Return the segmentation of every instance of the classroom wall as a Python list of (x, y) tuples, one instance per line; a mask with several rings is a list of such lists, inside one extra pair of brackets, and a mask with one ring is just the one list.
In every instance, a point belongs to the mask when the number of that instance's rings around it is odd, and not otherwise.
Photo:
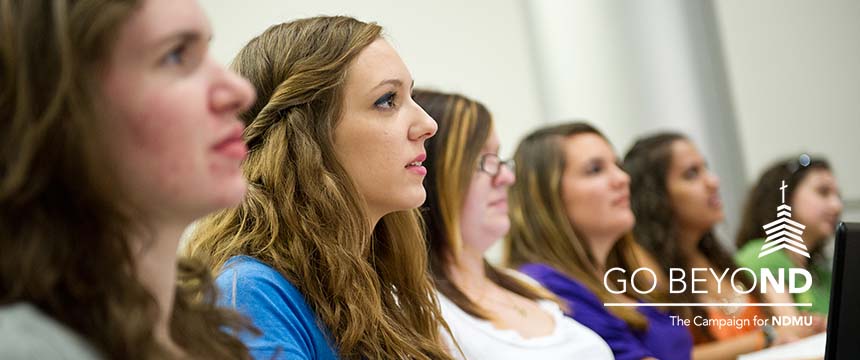
[(416, 78), (416, 86), (463, 93), (484, 102), (494, 114), (504, 155), (511, 155), (518, 140), (533, 128), (553, 122), (577, 118), (589, 120), (605, 131), (621, 155), (639, 135), (661, 130), (679, 130), (691, 136), (721, 177), (728, 221), (719, 229), (726, 239), (733, 234), (746, 188), (772, 159), (806, 152), (826, 155), (834, 164), (846, 202), (845, 219), (860, 221), (860, 169), (853, 160), (860, 150), (855, 134), (860, 134), (860, 49), (856, 34), (860, 34), (860, 2), (852, 0), (811, 1), (807, 0), (672, 0), (650, 1), (602, 0), (496, 0), (411, 2), (376, 0), (321, 0), (312, 2), (201, 0), (216, 32), (211, 47), (216, 58), (227, 64), (242, 45), (270, 25), (305, 16), (342, 14), (380, 23)]
[(244, 2), (230, 0), (205, 0), (200, 3), (211, 19), (215, 32), (211, 47), (215, 57), (227, 64), (245, 43), (271, 25), (299, 18), (321, 15), (349, 15), (364, 21), (375, 21), (384, 27), (388, 38), (399, 52), (413, 75), (416, 86), (463, 93), (484, 103), (493, 114), (502, 145), (502, 154), (511, 154), (521, 135), (542, 122), (536, 79), (533, 73), (522, 2), (515, 0), (481, 0), (463, 1), (447, 0), (412, 2), (377, 0), (346, 1), (342, 0), (293, 1), (259, 0)]
[(826, 156), (834, 167), (846, 204), (844, 218), (860, 221), (860, 167), (857, 160), (860, 153), (860, 45), (860, 2), (853, 0), (812, 1), (808, 0), (727, 0), (714, 2), (720, 27), (741, 142), (744, 152), (746, 170), (750, 175), (749, 182), (776, 158), (808, 152)]

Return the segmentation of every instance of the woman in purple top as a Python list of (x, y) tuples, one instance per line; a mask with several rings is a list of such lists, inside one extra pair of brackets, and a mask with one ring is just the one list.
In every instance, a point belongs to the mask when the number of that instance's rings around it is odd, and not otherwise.
[[(517, 164), (516, 175), (519, 181), (512, 186), (509, 196), (511, 227), (506, 244), (507, 263), (533, 277), (568, 303), (571, 317), (595, 331), (611, 346), (616, 360), (662, 359), (690, 359), (693, 345), (692, 337), (686, 327), (673, 324), (669, 314), (652, 307), (635, 306), (636, 303), (664, 300), (624, 289), (633, 285), (628, 275), (641, 266), (637, 259), (647, 260), (645, 254), (635, 243), (630, 233), (635, 221), (629, 203), (629, 177), (618, 165), (619, 161), (608, 141), (598, 130), (585, 123), (567, 123), (537, 130), (526, 137), (517, 148), (514, 158)], [(637, 276), (635, 286), (639, 289), (650, 289), (653, 283), (646, 281), (647, 276)], [(606, 307), (604, 303), (627, 303), (632, 306)], [(614, 271), (605, 276), (607, 270), (618, 267), (627, 272)]]

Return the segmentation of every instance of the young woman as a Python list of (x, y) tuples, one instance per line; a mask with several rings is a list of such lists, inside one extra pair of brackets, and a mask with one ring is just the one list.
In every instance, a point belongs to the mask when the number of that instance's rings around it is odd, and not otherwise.
[(219, 208), (237, 205), (247, 189), (239, 167), (245, 154), (238, 114), (253, 102), (253, 90), (245, 80), (221, 67), (208, 54), (207, 40), (213, 35), (206, 18), (195, 1), (148, 0), (134, 1), (85, 1), (1, 0), (0, 5), (0, 65), (0, 115), (0, 148), (0, 320), (0, 358), (96, 358), (129, 359), (174, 358), (236, 359), (250, 357), (242, 342), (223, 331), (245, 327), (237, 314), (215, 309), (212, 280), (202, 265), (176, 260), (181, 231), (195, 219)]
[(211, 256), (213, 269), (221, 272), (217, 282), (226, 294), (225, 303), (249, 315), (264, 336), (244, 338), (257, 358), (324, 359), (340, 357), (354, 359), (449, 359), (438, 330), (444, 326), (427, 269), (426, 251), (417, 208), (426, 198), (423, 182), (426, 171), (424, 142), (436, 133), (436, 123), (411, 98), (413, 78), (398, 54), (381, 36), (381, 27), (346, 17), (314, 17), (273, 26), (247, 44), (234, 59), (233, 68), (251, 80), (259, 95), (258, 101), (240, 117), (249, 125), (244, 134), (250, 153), (242, 167), (250, 185), (249, 194), (239, 207), (218, 213), (200, 222), (189, 246), (191, 253)]
[[(616, 359), (630, 360), (649, 359), (689, 359), (693, 341), (686, 329), (672, 324), (670, 314), (652, 307), (606, 307), (604, 303), (635, 303), (650, 300), (632, 291), (624, 293), (614, 285), (621, 281), (630, 282), (630, 273), (640, 267), (640, 252), (629, 233), (635, 221), (629, 205), (629, 176), (618, 166), (618, 158), (606, 138), (596, 128), (584, 123), (567, 123), (537, 130), (526, 137), (518, 146), (515, 156), (518, 182), (510, 189), (512, 230), (508, 234), (507, 252), (509, 263), (535, 279), (568, 303), (570, 316), (598, 333), (611, 347)], [(606, 282), (607, 271), (618, 266), (628, 273), (611, 272)], [(651, 286), (643, 280), (636, 283), (639, 289), (647, 289)], [(609, 282), (610, 290), (603, 285)]]
[[(675, 133), (660, 133), (637, 140), (625, 156), (624, 168), (631, 176), (631, 205), (637, 219), (634, 234), (637, 241), (658, 260), (662, 269), (679, 268), (690, 274), (692, 268), (708, 268), (719, 274), (728, 269), (730, 273), (738, 267), (714, 235), (713, 227), (723, 219), (724, 215), (719, 194), (719, 178), (708, 169), (706, 161), (693, 144), (685, 136)], [(696, 345), (694, 355), (695, 359), (733, 359), (742, 354), (752, 352), (774, 344), (789, 341), (796, 336), (784, 328), (775, 329), (769, 326), (758, 328), (751, 321), (749, 326), (719, 326), (715, 321), (713, 326), (690, 326)], [(673, 294), (674, 302), (687, 303), (745, 303), (770, 301), (755, 290), (746, 295), (734, 292), (734, 288), (752, 289), (752, 280), (746, 277), (737, 277), (734, 285), (727, 276), (720, 281), (708, 276), (696, 284), (706, 294), (693, 294), (690, 282), (683, 293)], [(691, 318), (710, 319), (746, 319), (761, 318), (769, 315), (766, 308), (749, 306), (725, 307), (695, 306), (687, 309), (685, 315)]]
[[(775, 274), (780, 269), (799, 267), (808, 269), (812, 275), (812, 284), (809, 290), (800, 294), (795, 294), (792, 300), (796, 302), (811, 303), (811, 306), (796, 309), (826, 316), (829, 306), (831, 275), (831, 269), (822, 251), (827, 239), (833, 235), (843, 207), (835, 178), (827, 161), (823, 159), (812, 159), (806, 166), (802, 166), (796, 159), (788, 159), (779, 162), (766, 169), (750, 192), (747, 198), (741, 226), (735, 239), (739, 250), (735, 258), (739, 265), (750, 268), (759, 273), (762, 268), (771, 269)], [(785, 204), (792, 208), (792, 220), (806, 226), (801, 237), (811, 256), (808, 258), (796, 253), (781, 250), (761, 258), (758, 257), (766, 238), (763, 226), (776, 220), (776, 208), (782, 204), (782, 186), (784, 181), (786, 186), (784, 196)], [(805, 286), (805, 280), (797, 285)]]
[[(497, 269), (484, 259), (484, 252), (507, 233), (510, 224), (507, 212), (507, 190), (515, 181), (512, 161), (499, 158), (499, 140), (493, 128), (491, 115), (483, 104), (460, 95), (416, 90), (413, 98), (439, 123), (439, 133), (428, 143), (428, 157), (425, 163), (428, 170), (427, 185), (428, 197), (422, 209), (429, 232), (431, 269), (438, 291), (443, 314), (465, 359), (570, 359), (576, 357), (591, 359), (612, 359), (612, 353), (604, 341), (592, 331), (564, 315), (552, 294), (521, 273)], [(452, 346), (452, 352), (457, 353), (457, 347)]]

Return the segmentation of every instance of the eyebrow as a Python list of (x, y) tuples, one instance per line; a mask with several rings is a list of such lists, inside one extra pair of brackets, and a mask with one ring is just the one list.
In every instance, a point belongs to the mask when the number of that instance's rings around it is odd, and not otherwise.
[[(371, 90), (374, 90), (385, 85), (392, 85), (396, 87), (399, 87), (403, 85), (403, 82), (399, 79), (393, 78), (395, 79), (387, 79), (382, 81)], [(410, 89), (414, 88), (414, 78), (411, 83)]]
[(165, 37), (158, 41), (155, 45), (156, 48), (160, 48), (166, 46), (167, 44), (180, 43), (191, 43), (203, 40), (211, 41), (212, 37), (211, 33), (207, 36), (202, 35), (201, 31), (193, 30), (183, 30), (178, 32), (173, 33)]

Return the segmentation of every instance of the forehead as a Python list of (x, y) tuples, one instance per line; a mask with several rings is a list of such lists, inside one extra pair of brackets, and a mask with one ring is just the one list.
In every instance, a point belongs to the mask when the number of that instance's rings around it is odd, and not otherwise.
[(830, 170), (824, 169), (811, 169), (802, 182), (802, 183), (809, 184), (814, 186), (823, 184), (826, 185), (836, 185), (835, 178)]
[(412, 78), (409, 72), (399, 55), (387, 41), (379, 37), (373, 42), (361, 51), (352, 64), (348, 67), (346, 86), (348, 88), (356, 88), (353, 90), (367, 90), (372, 89), (384, 80), (397, 79), (404, 83), (407, 87), (411, 87)]
[(495, 127), (491, 127), (489, 133), (489, 135), (483, 147), (483, 150), (487, 151), (491, 150), (495, 150), (500, 147), (500, 141), (498, 137), (494, 128)]
[(150, 48), (158, 45), (165, 38), (183, 32), (190, 32), (197, 33), (208, 38), (211, 34), (210, 26), (207, 18), (195, 0), (144, 0), (140, 9), (133, 13), (121, 30), (119, 47), (130, 46), (137, 48)]
[(696, 147), (690, 142), (686, 140), (680, 139), (674, 141), (671, 145), (671, 161), (672, 167), (685, 167), (697, 163), (704, 162), (703, 158)]
[(614, 159), (615, 155), (614, 151), (607, 141), (602, 137), (593, 133), (583, 133), (566, 137), (564, 141), (564, 145), (567, 161), (574, 164), (588, 161), (596, 157), (606, 157)]

